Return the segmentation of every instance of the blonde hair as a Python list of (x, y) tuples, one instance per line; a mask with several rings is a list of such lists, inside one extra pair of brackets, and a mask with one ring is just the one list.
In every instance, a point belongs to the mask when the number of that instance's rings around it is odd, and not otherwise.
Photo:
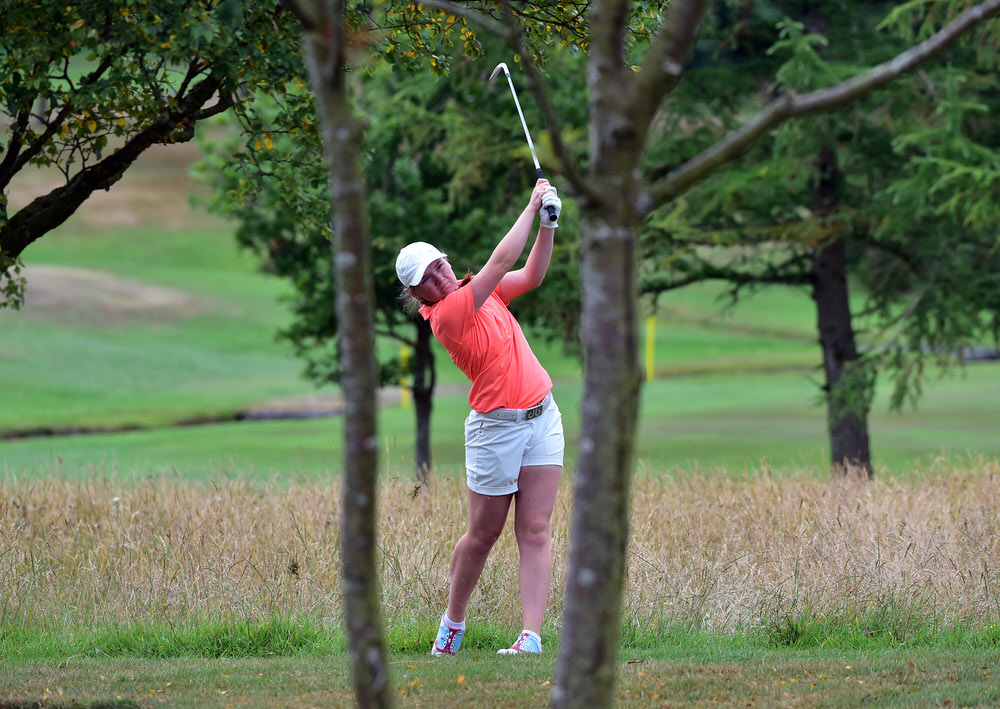
[(408, 286), (402, 286), (397, 297), (400, 307), (407, 315), (413, 316), (418, 312), (421, 305), (421, 301), (411, 294)]

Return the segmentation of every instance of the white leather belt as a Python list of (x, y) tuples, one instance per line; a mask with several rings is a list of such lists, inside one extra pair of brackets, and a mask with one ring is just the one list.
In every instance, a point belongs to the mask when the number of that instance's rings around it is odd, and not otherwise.
[(515, 422), (527, 421), (536, 418), (541, 415), (552, 400), (552, 396), (550, 392), (541, 402), (532, 407), (524, 409), (516, 409), (500, 408), (487, 412), (481, 412), (481, 415), (494, 419)]

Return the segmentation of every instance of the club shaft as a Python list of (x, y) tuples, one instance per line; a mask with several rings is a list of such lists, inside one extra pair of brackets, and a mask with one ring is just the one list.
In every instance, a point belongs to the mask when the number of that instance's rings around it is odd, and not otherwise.
[(527, 141), (530, 152), (537, 172), (541, 175), (541, 170), (524, 116), (511, 78), (509, 72), (504, 72), (511, 90), (514, 101)]

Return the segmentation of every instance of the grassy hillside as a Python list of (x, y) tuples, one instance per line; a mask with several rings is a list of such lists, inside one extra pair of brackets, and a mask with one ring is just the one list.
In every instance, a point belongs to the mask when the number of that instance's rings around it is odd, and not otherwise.
[[(177, 422), (227, 417), (257, 407), (301, 408), (337, 406), (336, 388), (318, 391), (301, 377), (301, 365), (274, 333), (288, 321), (284, 283), (258, 272), (253, 257), (236, 249), (230, 226), (188, 206), (188, 194), (197, 188), (186, 175), (194, 156), (189, 146), (171, 146), (148, 155), (110, 192), (96, 195), (72, 220), (25, 251), (28, 281), (27, 304), (21, 311), (0, 310), (0, 435), (12, 431), (133, 428), (149, 430), (0, 441), (0, 470), (18, 474), (177, 470), (197, 477), (213, 474), (267, 476), (321, 475), (339, 468), (340, 421), (335, 418), (299, 421), (244, 422), (175, 428)], [(827, 447), (823, 408), (818, 403), (818, 352), (811, 301), (800, 291), (773, 288), (730, 310), (721, 307), (716, 286), (705, 284), (667, 295), (660, 303), (655, 332), (655, 379), (645, 386), (637, 450), (640, 465), (654, 469), (770, 466), (824, 468)], [(919, 410), (890, 415), (881, 395), (871, 420), (875, 463), (897, 470), (942, 454), (999, 453), (1000, 408), (995, 403), (1000, 366), (977, 363), (962, 375), (929, 384)], [(439, 348), (439, 391), (432, 430), (435, 461), (442, 472), (458, 474), (462, 467), (461, 430), (468, 384)], [(558, 346), (539, 344), (536, 351), (553, 375), (570, 442), (570, 465), (575, 460), (581, 391), (579, 362), (563, 356)], [(412, 411), (399, 409), (398, 396), (386, 391), (381, 426), (386, 472), (408, 475), (413, 444)], [(11, 198), (15, 207), (47, 184), (44, 174), (20, 185)]]

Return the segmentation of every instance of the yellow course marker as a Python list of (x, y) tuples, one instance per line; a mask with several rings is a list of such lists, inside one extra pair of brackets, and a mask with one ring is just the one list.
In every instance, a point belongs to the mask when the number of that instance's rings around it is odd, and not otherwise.
[(645, 350), (646, 368), (646, 381), (652, 381), (655, 377), (655, 341), (656, 319), (655, 314), (649, 314), (646, 319), (646, 346)]
[(400, 349), (400, 365), (401, 369), (400, 386), (400, 405), (402, 409), (407, 410), (410, 408), (411, 400), (411, 385), (409, 375), (409, 369), (410, 349), (407, 345), (403, 345)]

